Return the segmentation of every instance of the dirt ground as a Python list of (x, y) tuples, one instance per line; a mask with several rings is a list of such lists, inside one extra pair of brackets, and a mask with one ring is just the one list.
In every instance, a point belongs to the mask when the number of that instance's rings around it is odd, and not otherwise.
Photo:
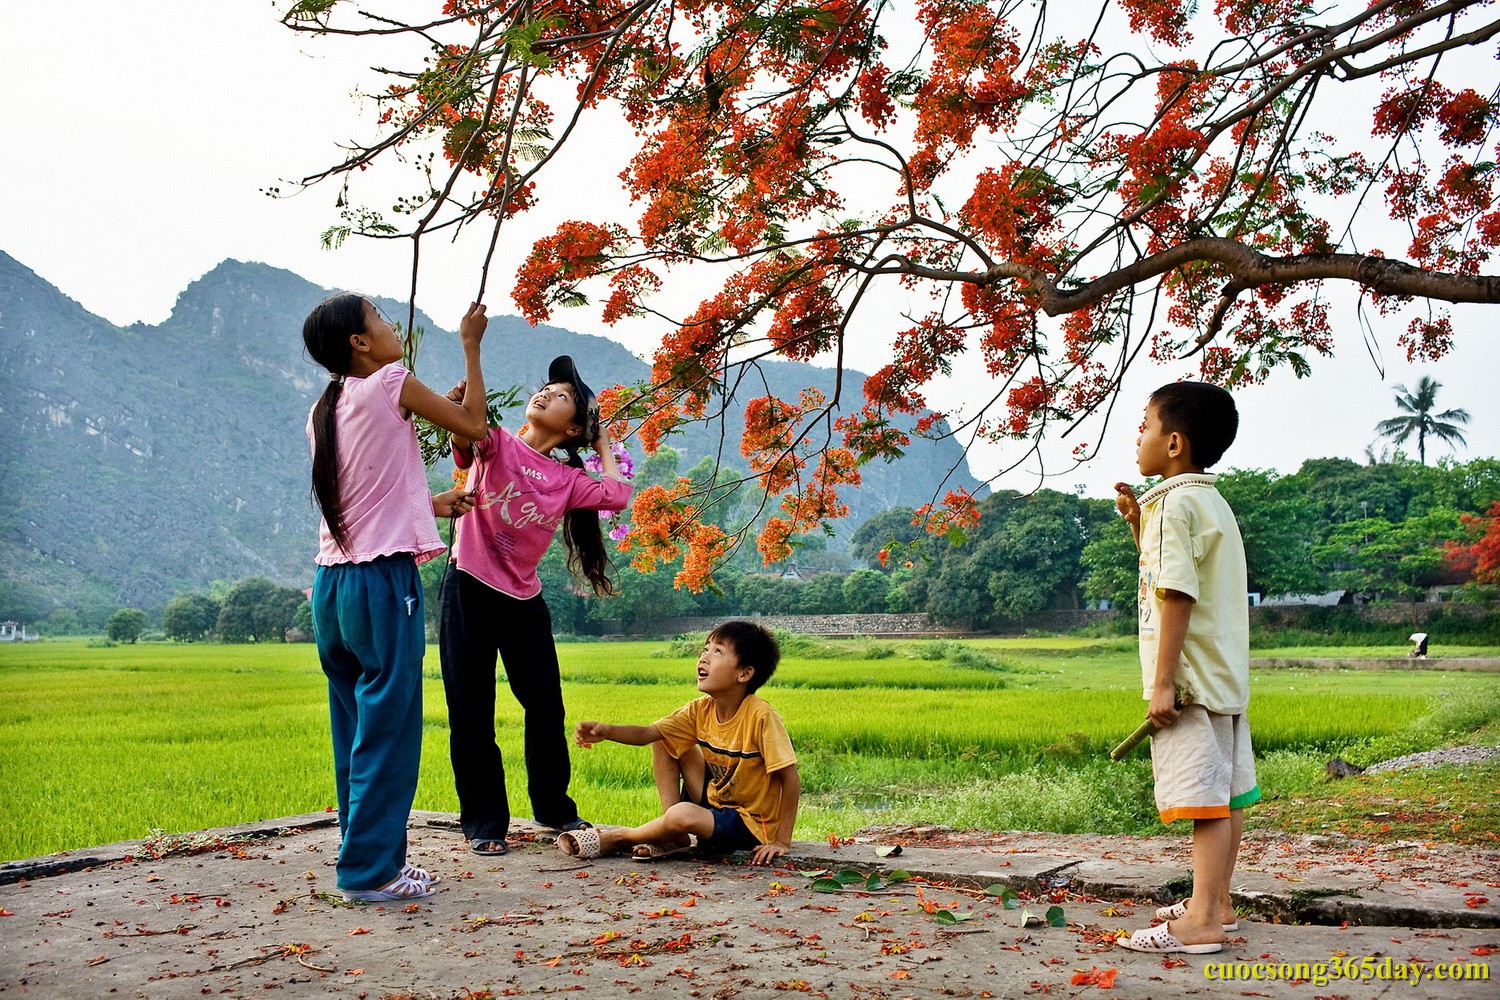
[[(263, 995), (454, 998), (583, 992), (596, 996), (774, 997), (795, 993), (837, 998), (1079, 996), (1099, 989), (1120, 997), (1473, 997), (1497, 995), (1490, 981), (1446, 977), (1491, 975), (1500, 936), (1500, 853), (1436, 844), (1375, 847), (1341, 839), (1265, 836), (1246, 839), (1235, 894), (1245, 918), (1221, 954), (1204, 956), (1140, 955), (1114, 946), (1115, 932), (1147, 925), (1158, 901), (1177, 897), (1188, 875), (1186, 840), (955, 831), (929, 827), (881, 828), (838, 843), (797, 843), (787, 865), (751, 868), (743, 860), (581, 861), (564, 856), (541, 828), (517, 822), (512, 853), (495, 859), (468, 854), (451, 815), (418, 813), (410, 826), (410, 860), (441, 876), (435, 895), (403, 905), (350, 905), (334, 889), (337, 831), (327, 814), (293, 817), (163, 842), (135, 842), (0, 865), (0, 991), (14, 996), (171, 998)], [(843, 888), (823, 893), (814, 884), (843, 872)]]

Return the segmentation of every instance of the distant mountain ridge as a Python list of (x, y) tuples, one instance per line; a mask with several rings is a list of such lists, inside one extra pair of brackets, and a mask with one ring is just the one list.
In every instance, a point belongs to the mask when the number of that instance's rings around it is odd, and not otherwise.
[[(304, 428), (308, 410), (324, 383), (323, 371), (304, 357), (299, 331), (305, 314), (330, 291), (270, 265), (226, 260), (186, 288), (163, 324), (118, 327), (93, 314), (10, 256), (0, 252), (0, 408), (7, 430), (0, 438), (0, 554), (6, 575), (55, 591), (95, 580), (111, 585), (122, 603), (157, 608), (176, 593), (257, 574), (300, 587), (311, 579), (316, 519), (308, 488), (310, 462)], [(650, 367), (614, 341), (552, 327), (532, 327), (516, 316), (494, 316), (485, 339), (486, 374), (491, 386), (538, 385), (552, 356), (572, 353), (595, 387), (646, 379)], [(882, 508), (926, 503), (938, 481), (977, 489), (957, 443), (914, 439), (906, 459), (865, 466), (863, 486), (846, 492), (852, 512), (843, 535)], [(419, 311), (417, 321), (427, 332), (418, 366), (423, 381), (444, 389), (463, 374), (457, 339)], [(727, 435), (700, 425), (667, 441), (681, 452), (684, 469), (720, 449), (726, 464), (744, 467), (733, 419)], [(772, 362), (761, 365), (771, 392), (791, 397), (808, 384), (830, 392), (835, 372), (802, 363)], [(405, 307), (377, 299), (392, 317), (404, 315)], [(766, 391), (760, 379), (738, 404)]]

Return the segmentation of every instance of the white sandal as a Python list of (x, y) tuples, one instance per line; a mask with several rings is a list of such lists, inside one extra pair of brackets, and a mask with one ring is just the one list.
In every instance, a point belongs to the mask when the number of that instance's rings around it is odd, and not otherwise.
[(415, 880), (403, 874), (381, 889), (370, 890), (342, 890), (345, 899), (349, 901), (380, 902), (397, 902), (430, 896), (435, 892), (430, 883)]
[[(1155, 912), (1156, 919), (1163, 921), (1175, 920), (1184, 918), (1187, 913), (1187, 901), (1184, 900), (1170, 905), (1157, 908)], [(1222, 929), (1227, 933), (1237, 932), (1240, 928), (1238, 921), (1222, 924)]]
[(401, 870), (400, 874), (405, 877), (414, 881), (424, 882), (430, 885), (435, 884), (441, 881), (440, 877), (431, 874), (427, 871), (423, 869), (407, 863)]
[(1159, 954), (1185, 953), (1190, 954), (1208, 954), (1220, 952), (1224, 946), (1222, 942), (1213, 942), (1193, 944), (1185, 944), (1170, 932), (1166, 923), (1146, 929), (1139, 930), (1128, 936), (1122, 935), (1116, 938), (1116, 944), (1132, 951)]
[(562, 851), (570, 856), (585, 859), (593, 859), (599, 857), (601, 847), (600, 836), (597, 829), (589, 827), (563, 833), (556, 839), (556, 844)]

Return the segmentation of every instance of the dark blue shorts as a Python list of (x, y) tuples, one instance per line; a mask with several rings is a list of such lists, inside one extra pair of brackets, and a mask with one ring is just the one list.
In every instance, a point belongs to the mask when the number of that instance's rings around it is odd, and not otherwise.
[(700, 841), (700, 850), (713, 853), (725, 854), (740, 850), (752, 850), (760, 846), (761, 842), (748, 828), (739, 812), (734, 808), (713, 807), (705, 805), (713, 815), (713, 835), (706, 841)]

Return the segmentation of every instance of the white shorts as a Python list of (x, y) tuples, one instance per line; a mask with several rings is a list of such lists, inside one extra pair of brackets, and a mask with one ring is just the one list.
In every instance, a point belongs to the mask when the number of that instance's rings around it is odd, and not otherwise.
[(1249, 727), (1243, 715), (1228, 716), (1210, 712), (1201, 705), (1188, 704), (1176, 722), (1152, 735), (1151, 750), (1156, 802), (1163, 824), (1182, 819), (1213, 819), (1229, 817), (1231, 811), (1259, 801), (1261, 795), (1256, 778)]

